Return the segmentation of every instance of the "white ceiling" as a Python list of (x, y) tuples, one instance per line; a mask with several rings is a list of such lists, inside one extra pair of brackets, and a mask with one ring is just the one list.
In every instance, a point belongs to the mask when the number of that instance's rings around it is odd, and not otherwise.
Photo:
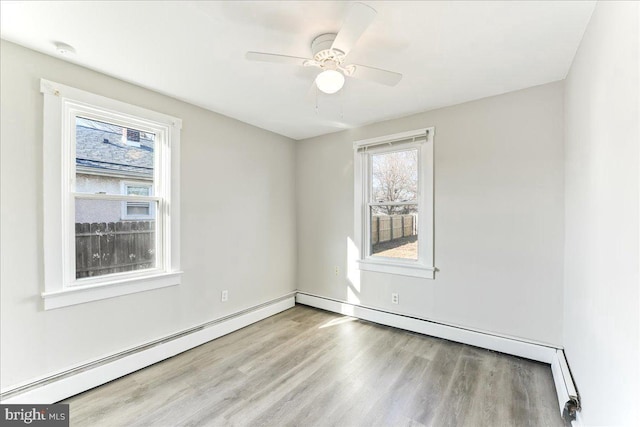
[(25, 2), (1, 1), (1, 38), (58, 57), (53, 41), (62, 41), (75, 47), (77, 53), (64, 59), (295, 139), (300, 139), (559, 80), (565, 77), (594, 7), (594, 1), (473, 1), (469, 2), (365, 1), (378, 11), (377, 17), (347, 58), (348, 62), (401, 72), (405, 76), (395, 88), (349, 78), (339, 94), (318, 96), (318, 110), (311, 86), (317, 70), (277, 64), (250, 62), (244, 59), (245, 51), (262, 51), (310, 58), (310, 42), (318, 34), (338, 31), (351, 2), (325, 1), (265, 1), (207, 2), (203, 1)]

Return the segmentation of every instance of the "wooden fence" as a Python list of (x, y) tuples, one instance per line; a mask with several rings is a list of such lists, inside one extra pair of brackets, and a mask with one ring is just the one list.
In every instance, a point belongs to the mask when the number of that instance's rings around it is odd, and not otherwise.
[(417, 217), (414, 215), (374, 215), (371, 219), (371, 243), (372, 245), (398, 239), (404, 237), (412, 236), (417, 234)]
[(76, 252), (76, 278), (82, 278), (141, 269), (150, 268), (155, 265), (155, 221), (121, 221), (123, 222), (97, 223), (75, 223), (76, 236), (75, 240)]

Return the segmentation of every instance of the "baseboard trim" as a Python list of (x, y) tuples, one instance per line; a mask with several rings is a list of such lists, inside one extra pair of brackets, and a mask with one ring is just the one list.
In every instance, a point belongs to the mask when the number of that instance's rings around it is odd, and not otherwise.
[(349, 303), (305, 293), (299, 292), (296, 295), (296, 302), (302, 304), (366, 320), (385, 325), (465, 344), (550, 364), (556, 359), (556, 347), (543, 345), (466, 329), (409, 316), (389, 312), (369, 307), (365, 307)]
[(0, 396), (0, 401), (4, 404), (51, 404), (108, 382), (181, 353), (293, 307), (295, 303), (295, 292), (241, 311), (136, 347), (56, 373), (5, 391)]

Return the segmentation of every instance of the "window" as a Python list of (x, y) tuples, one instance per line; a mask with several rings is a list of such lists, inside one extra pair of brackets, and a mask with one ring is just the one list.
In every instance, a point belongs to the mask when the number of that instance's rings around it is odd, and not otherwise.
[(139, 142), (140, 140), (140, 132), (136, 130), (132, 129), (127, 129), (127, 139), (128, 141)]
[(123, 129), (123, 135), (127, 134), (126, 135), (126, 139), (122, 142), (130, 146), (137, 147), (141, 147), (140, 140), (140, 134), (141, 132), (139, 130), (126, 128), (127, 129)]
[[(121, 218), (124, 220), (147, 219), (152, 219), (155, 212), (154, 206), (151, 202), (130, 201), (122, 202), (122, 207)], [(122, 188), (122, 194), (132, 196), (152, 196), (152, 184), (140, 182), (129, 182), (123, 181), (121, 186)]]
[(428, 278), (434, 278), (433, 253), (433, 141), (434, 127), (355, 142), (355, 239), (360, 251), (359, 265), (361, 270)]
[(180, 280), (179, 257), (179, 152), (181, 120), (172, 117), (42, 79), (41, 91), (44, 95), (44, 220), (45, 278), (44, 307), (49, 309), (179, 284)]

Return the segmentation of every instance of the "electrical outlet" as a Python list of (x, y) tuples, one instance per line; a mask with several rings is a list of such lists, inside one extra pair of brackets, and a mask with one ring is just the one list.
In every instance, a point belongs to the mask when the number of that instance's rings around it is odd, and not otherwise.
[(399, 304), (399, 294), (397, 293), (392, 293), (391, 296), (391, 302), (394, 304)]
[(223, 290), (221, 293), (221, 302), (225, 302), (228, 301), (228, 290)]
[(339, 266), (335, 266), (334, 272), (335, 270), (335, 276), (338, 276), (339, 274)]

